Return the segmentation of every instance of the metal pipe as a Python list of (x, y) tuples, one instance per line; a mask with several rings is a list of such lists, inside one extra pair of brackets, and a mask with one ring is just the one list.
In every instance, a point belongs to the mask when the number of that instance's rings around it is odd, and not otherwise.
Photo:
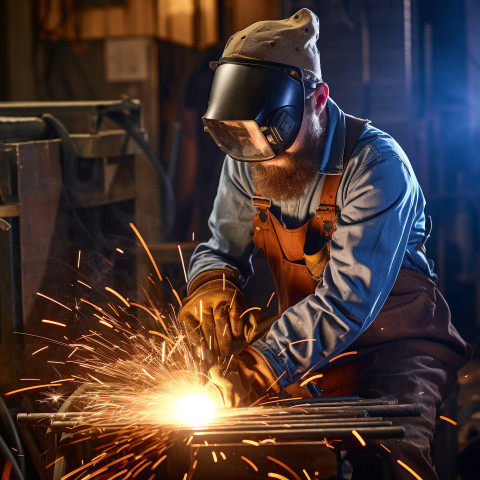
[[(276, 443), (288, 440), (289, 442), (300, 441), (312, 441), (325, 439), (353, 440), (352, 428), (337, 427), (327, 428), (285, 429), (265, 429), (261, 428), (244, 432), (231, 432), (213, 431), (193, 433), (193, 439), (190, 445), (193, 447), (208, 446), (220, 446), (224, 444), (228, 444), (237, 443), (242, 444), (244, 440), (251, 439), (260, 439), (275, 438)], [(404, 436), (404, 428), (400, 426), (382, 426), (380, 427), (360, 427), (355, 429), (359, 435), (366, 439), (400, 438)]]
[[(383, 426), (391, 426), (392, 422), (379, 418), (347, 419), (312, 420), (309, 416), (308, 419), (304, 417), (302, 420), (283, 422), (276, 422), (271, 425), (267, 424), (260, 426), (264, 430), (275, 430), (279, 428), (296, 429), (300, 430), (316, 428), (333, 428), (341, 426), (347, 428), (357, 429), (356, 428)], [(182, 434), (188, 435), (195, 432), (207, 432), (213, 429), (218, 432), (240, 432), (247, 434), (259, 427), (258, 422), (255, 424), (241, 424), (233, 425), (229, 424), (219, 425), (208, 425), (201, 427), (186, 427), (178, 428), (178, 425), (158, 425), (152, 424), (147, 427), (167, 428), (169, 427)], [(69, 429), (78, 429), (93, 428), (104, 429), (104, 428), (121, 430), (127, 428), (137, 428), (137, 425), (106, 423), (101, 424), (91, 423), (80, 424), (75, 421), (62, 420), (64, 421), (52, 421), (49, 426), (52, 430), (59, 431), (63, 431)], [(356, 420), (362, 420), (360, 423)]]

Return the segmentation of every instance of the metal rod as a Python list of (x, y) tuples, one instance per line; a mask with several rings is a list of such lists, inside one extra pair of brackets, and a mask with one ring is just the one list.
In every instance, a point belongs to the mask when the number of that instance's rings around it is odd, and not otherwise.
[[(296, 421), (285, 423), (276, 422), (271, 425), (261, 425), (262, 430), (275, 430), (282, 428), (302, 430), (306, 430), (314, 428), (331, 428), (342, 427), (354, 429), (358, 428), (382, 426), (391, 426), (392, 422), (383, 420), (378, 418), (374, 419), (366, 418), (360, 423), (354, 419), (343, 419), (346, 421), (340, 421), (336, 419), (322, 420), (312, 421), (311, 419), (300, 421)], [(154, 428), (171, 428), (180, 433), (188, 435), (193, 433), (202, 432), (208, 432), (213, 429), (217, 432), (241, 432), (248, 435), (251, 431), (256, 431), (259, 427), (258, 422), (254, 425), (233, 425), (229, 424), (221, 425), (212, 425), (193, 429), (189, 427), (178, 428), (178, 425), (145, 425)], [(49, 426), (53, 430), (57, 431), (70, 429), (93, 428), (105, 428), (121, 430), (127, 428), (138, 428), (138, 425), (109, 423), (98, 424), (89, 422), (81, 424), (75, 421), (52, 421)]]
[[(330, 439), (347, 440), (355, 438), (352, 433), (352, 428), (333, 427), (331, 428), (282, 429), (273, 430), (263, 429), (251, 430), (248, 432), (231, 432), (211, 431), (207, 432), (193, 433), (192, 446), (219, 446), (226, 443), (245, 443), (241, 440), (254, 439), (265, 439), (274, 437), (277, 442), (283, 440), (294, 441), (296, 440), (301, 441), (320, 440), (325, 438)], [(365, 439), (400, 438), (404, 436), (404, 428), (400, 426), (383, 426), (379, 427), (360, 427), (354, 429)]]

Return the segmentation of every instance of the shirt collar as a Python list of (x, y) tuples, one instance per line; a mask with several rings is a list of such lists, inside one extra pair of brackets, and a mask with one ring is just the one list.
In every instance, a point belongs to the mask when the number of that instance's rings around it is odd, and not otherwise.
[(340, 174), (344, 171), (343, 161), (345, 142), (345, 114), (329, 96), (327, 102), (328, 120), (325, 135), (325, 140), (319, 161), (319, 172), (325, 174)]

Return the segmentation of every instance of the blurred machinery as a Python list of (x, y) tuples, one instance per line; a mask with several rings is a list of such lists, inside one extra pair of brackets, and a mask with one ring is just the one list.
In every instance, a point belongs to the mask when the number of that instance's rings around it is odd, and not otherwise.
[[(110, 259), (121, 238), (124, 247), (133, 244), (133, 232), (129, 231), (128, 222), (134, 220), (135, 208), (134, 155), (141, 151), (135, 139), (135, 135), (145, 143), (144, 134), (140, 125), (141, 107), (136, 101), (111, 101), (105, 102), (9, 103), (0, 104), (0, 229), (1, 329), (0, 357), (4, 366), (1, 387), (12, 386), (18, 382), (19, 369), (27, 375), (31, 366), (21, 363), (25, 356), (18, 356), (21, 339), (12, 332), (17, 331), (40, 335), (45, 331), (41, 321), (56, 312), (48, 302), (39, 301), (38, 292), (58, 300), (68, 294), (71, 302), (76, 295), (70, 284), (78, 279), (95, 283), (109, 279), (111, 283), (132, 282), (135, 270), (134, 256), (116, 256), (112, 268), (104, 261)], [(123, 129), (100, 129), (105, 117), (121, 118), (138, 132), (134, 135)]]
[[(137, 287), (136, 278), (137, 268), (135, 235), (128, 223), (135, 222), (136, 205), (135, 158), (141, 152), (151, 160), (160, 178), (162, 203), (172, 205), (173, 195), (169, 180), (155, 154), (148, 145), (142, 123), (142, 111), (140, 103), (134, 99), (121, 101), (0, 103), (0, 362), (2, 366), (0, 389), (1, 393), (26, 386), (21, 379), (44, 378), (48, 362), (34, 356), (39, 337), (53, 339), (49, 351), (53, 358), (60, 342), (68, 335), (75, 338), (79, 318), (76, 313), (76, 301), (86, 294), (79, 290), (104, 291), (105, 285), (133, 292)], [(10, 418), (20, 407), (33, 413), (39, 407), (34, 396), (30, 398), (15, 398), (12, 403), (1, 402), (0, 446), (5, 463), (2, 478), (9, 478), (9, 471), (17, 478), (45, 478), (44, 462), (40, 455), (45, 449), (43, 434), (34, 436), (26, 427), (16, 430)], [(44, 319), (65, 319), (70, 329), (52, 328)], [(160, 220), (167, 232), (173, 215), (165, 208), (166, 213)], [(22, 442), (27, 446), (27, 463), (23, 454)], [(13, 454), (10, 445), (16, 446)]]

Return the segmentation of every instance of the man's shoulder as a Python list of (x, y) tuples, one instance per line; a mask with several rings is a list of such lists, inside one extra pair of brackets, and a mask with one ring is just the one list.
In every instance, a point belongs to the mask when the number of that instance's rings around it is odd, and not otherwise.
[(406, 153), (394, 138), (386, 132), (371, 124), (366, 125), (359, 138), (353, 153), (351, 157), (361, 157), (362, 163), (367, 165), (371, 162), (391, 162), (400, 161), (406, 166), (408, 170), (411, 170), (411, 165)]

